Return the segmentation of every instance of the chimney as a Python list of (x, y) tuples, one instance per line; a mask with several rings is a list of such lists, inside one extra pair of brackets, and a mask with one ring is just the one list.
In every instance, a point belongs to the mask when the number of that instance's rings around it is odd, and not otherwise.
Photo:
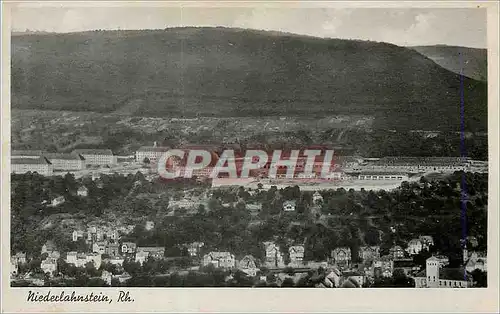
[(157, 142), (155, 141), (154, 140), (153, 147), (157, 147)]

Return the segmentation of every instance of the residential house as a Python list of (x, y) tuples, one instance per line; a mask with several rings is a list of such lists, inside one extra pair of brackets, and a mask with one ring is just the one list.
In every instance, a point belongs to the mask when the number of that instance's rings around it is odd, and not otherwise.
[(113, 277), (111, 272), (109, 272), (105, 270), (103, 270), (101, 275), (101, 279), (105, 282), (106, 282), (106, 284), (110, 286), (111, 285), (112, 277)]
[(415, 281), (415, 288), (466, 288), (472, 286), (472, 276), (467, 272), (465, 268), (446, 268), (442, 266), (442, 262), (436, 257), (432, 256), (426, 260), (426, 269), (418, 273), (413, 277)]
[(92, 262), (93, 263), (95, 268), (97, 269), (101, 266), (102, 262), (102, 258), (101, 254), (97, 253), (87, 253), (86, 256), (87, 263), (90, 262)]
[(198, 256), (199, 253), (204, 244), (203, 242), (194, 242), (187, 245), (187, 249), (190, 256), (193, 257)]
[(17, 259), (16, 259), (13, 257), (11, 257), (10, 264), (10, 275), (12, 276), (16, 276), (19, 272), (18, 264)]
[(84, 234), (84, 232), (80, 230), (74, 230), (72, 233), (72, 241), (75, 242), (79, 240), (81, 238), (83, 238)]
[(313, 195), (313, 204), (319, 204), (323, 202), (323, 198), (321, 194), (317, 191), (315, 191), (315, 193)]
[(165, 249), (164, 247), (137, 247), (136, 252), (147, 252), (150, 257), (157, 259), (164, 259)]
[(105, 254), (109, 255), (110, 256), (118, 256), (120, 252), (120, 245), (117, 243), (108, 243), (106, 247), (105, 248)]
[(360, 288), (362, 287), (355, 278), (357, 277), (355, 276), (353, 277), (349, 277), (343, 280), (342, 284), (341, 284), (340, 288)]
[(75, 251), (71, 251), (66, 253), (66, 263), (71, 264), (72, 264), (78, 267), (77, 265), (78, 257), (78, 253)]
[(304, 250), (305, 252), (304, 246), (300, 245), (296, 245), (298, 246), (291, 246), (289, 249), (290, 264), (298, 266), (303, 264), (304, 254)]
[(56, 250), (51, 252), (48, 255), (48, 257), (56, 259), (56, 260), (60, 258), (60, 252)]
[(334, 249), (331, 254), (333, 261), (336, 265), (343, 266), (349, 266), (351, 263), (352, 257), (351, 253), (351, 249), (348, 247), (340, 247)]
[(57, 271), (57, 261), (55, 258), (51, 258), (49, 257), (41, 261), (40, 267), (44, 273), (48, 273), (52, 275), (53, 273)]
[(55, 207), (60, 205), (64, 203), (65, 203), (65, 200), (64, 196), (61, 196), (54, 198), (51, 203), (52, 206)]
[(265, 262), (266, 266), (271, 267), (283, 267), (284, 265), (284, 261), (283, 254), (280, 250), (279, 246), (278, 246), (273, 242), (264, 242), (265, 250), (266, 253), (265, 258)]
[(400, 246), (396, 245), (396, 246), (391, 247), (390, 251), (390, 255), (394, 258), (392, 259), (404, 259), (405, 257), (405, 253), (404, 249)]
[(123, 242), (121, 245), (121, 253), (124, 254), (134, 254), (136, 251), (137, 246), (136, 243), (130, 242)]
[(25, 264), (27, 261), (26, 257), (26, 253), (22, 252), (17, 252), (13, 257), (15, 260), (17, 264)]
[(82, 156), (78, 155), (71, 154), (55, 153), (49, 153), (44, 156), (49, 160), (53, 167), (53, 170), (66, 171), (77, 171), (85, 169), (85, 160)]
[(114, 242), (119, 240), (119, 232), (115, 229), (108, 229), (105, 234), (106, 235), (106, 239), (110, 240)]
[(373, 263), (374, 274), (376, 277), (378, 273), (381, 277), (392, 277), (394, 266), (393, 255), (385, 255), (378, 259), (375, 259)]
[(434, 257), (436, 257), (438, 259), (442, 266), (448, 266), (449, 264), (449, 258), (447, 256), (439, 255), (434, 255)]
[(83, 186), (80, 186), (77, 191), (77, 196), (83, 197), (87, 197), (88, 195), (88, 191), (89, 191), (87, 187)]
[(486, 253), (482, 252), (471, 252), (470, 256), (466, 262), (465, 267), (468, 272), (471, 272), (477, 269), (482, 271), (487, 272), (487, 257)]
[(342, 278), (342, 274), (340, 270), (336, 268), (333, 268), (325, 277), (323, 283), (325, 287), (332, 288), (340, 287)]
[(363, 273), (356, 271), (346, 271), (342, 273), (343, 282), (348, 281), (350, 281), (355, 284), (355, 287), (360, 288), (361, 288), (365, 281), (365, 276)]
[(33, 173), (37, 173), (44, 176), (49, 176), (53, 175), (53, 167), (49, 160), (44, 157), (40, 156), (37, 158), (11, 158), (11, 173), (16, 174), (21, 174), (30, 172)]
[(108, 243), (104, 241), (99, 241), (101, 242), (94, 242), (92, 246), (92, 252), (98, 253), (101, 254), (105, 254), (106, 252), (106, 248)]
[(133, 277), (129, 274), (130, 273), (125, 272), (121, 274), (116, 277), (118, 279), (120, 283), (124, 283)]
[(419, 254), (422, 250), (423, 248), (423, 244), (421, 240), (417, 239), (413, 239), (409, 241), (408, 246), (406, 250), (407, 251), (409, 255), (415, 255)]
[(153, 221), (146, 221), (145, 228), (146, 231), (150, 231), (150, 230), (154, 229), (155, 225)]
[(72, 152), (73, 155), (79, 155), (83, 157), (86, 165), (113, 165), (117, 163), (117, 160), (110, 149), (77, 149)]
[(56, 251), (57, 248), (55, 244), (52, 240), (48, 240), (42, 247), (41, 252), (41, 254), (47, 253), (48, 254), (53, 253), (51, 252)]
[(475, 248), (479, 245), (478, 239), (474, 236), (468, 236), (466, 239), (466, 243), (468, 247), (470, 244), (470, 247)]
[(88, 243), (92, 243), (98, 241), (102, 241), (104, 240), (104, 236), (105, 234), (103, 230), (97, 226), (89, 226), (87, 230), (87, 241)]
[(425, 236), (419, 236), (419, 240), (421, 241), (422, 245), (422, 249), (425, 250), (429, 250), (431, 246), (435, 246), (434, 245), (433, 237), (428, 235), (423, 235)]
[(259, 270), (257, 266), (256, 260), (253, 256), (249, 255), (247, 255), (240, 260), (238, 264), (238, 269), (250, 276), (256, 276), (256, 275)]
[(210, 264), (214, 265), (217, 268), (230, 268), (235, 267), (235, 259), (234, 255), (228, 252), (211, 252), (205, 255), (204, 254), (203, 262), (203, 266), (206, 266)]
[(294, 200), (288, 200), (283, 203), (283, 210), (286, 211), (295, 211), (296, 207), (296, 201)]
[(114, 265), (121, 266), (122, 266), (124, 262), (124, 258), (120, 256), (111, 256), (113, 257), (104, 260), (104, 262), (106, 262)]
[(376, 259), (380, 258), (380, 247), (378, 246), (364, 246), (359, 248), (359, 258), (364, 261), (367, 261)]
[(402, 259), (394, 260), (393, 263), (393, 270), (400, 269), (408, 276), (409, 275), (414, 271), (418, 271), (419, 267), (414, 263), (413, 259), (409, 258), (407, 259)]
[(92, 263), (97, 270), (100, 266), (101, 266), (102, 262), (101, 254), (97, 253), (78, 253), (74, 251), (70, 252), (68, 252), (66, 256), (66, 261), (68, 264), (72, 264), (76, 266), (77, 267), (85, 267), (88, 262)]
[(149, 252), (145, 251), (137, 251), (135, 255), (135, 262), (137, 262), (141, 264), (141, 265), (145, 262), (146, 262), (149, 256)]

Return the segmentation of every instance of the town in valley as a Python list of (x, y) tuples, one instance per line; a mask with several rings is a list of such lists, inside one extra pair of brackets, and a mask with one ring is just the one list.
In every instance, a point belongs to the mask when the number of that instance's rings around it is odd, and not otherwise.
[[(10, 167), (10, 193), (10, 223), (10, 286), (15, 287), (115, 287), (124, 292), (129, 287), (423, 288), (479, 288), (488, 287), (488, 201), (492, 159), (488, 129), (488, 54), (486, 35), (486, 5), (457, 8), (334, 7), (270, 6), (213, 7), (187, 6), (172, 2), (166, 6), (103, 7), (17, 6), (13, 12), (10, 44), (10, 139), (5, 139), (6, 160)], [(203, 151), (201, 161), (188, 154)], [(183, 154), (166, 158), (173, 151)]]
[[(486, 244), (487, 162), (458, 157), (398, 157), (366, 158), (359, 156), (335, 156), (335, 175), (325, 179), (280, 176), (270, 179), (262, 173), (246, 179), (209, 178), (208, 172), (196, 172), (193, 178), (164, 181), (158, 174), (158, 159), (171, 148), (154, 144), (137, 149), (134, 159), (114, 155), (110, 149), (80, 149), (67, 153), (47, 153), (42, 151), (12, 150), (12, 230), (11, 285), (66, 286), (234, 286), (261, 287), (324, 287), (331, 288), (354, 287), (442, 287), (465, 288), (485, 286), (487, 269)], [(210, 149), (216, 157), (224, 147), (220, 145), (184, 145), (177, 149)], [(468, 222), (466, 234), (462, 232), (464, 218)], [(233, 143), (231, 149), (242, 149)]]

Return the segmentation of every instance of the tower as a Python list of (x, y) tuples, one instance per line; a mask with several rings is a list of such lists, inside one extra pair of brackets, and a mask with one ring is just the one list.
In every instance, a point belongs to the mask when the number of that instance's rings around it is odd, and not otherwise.
[(439, 274), (440, 262), (435, 256), (428, 258), (426, 261), (426, 273), (427, 287), (438, 287), (439, 283)]

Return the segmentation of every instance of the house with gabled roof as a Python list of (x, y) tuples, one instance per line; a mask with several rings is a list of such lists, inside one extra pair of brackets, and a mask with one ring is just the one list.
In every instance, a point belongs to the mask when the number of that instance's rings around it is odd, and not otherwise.
[(211, 264), (215, 266), (217, 268), (231, 268), (235, 267), (236, 262), (235, 261), (235, 256), (229, 252), (223, 252), (213, 251), (203, 256), (203, 266), (207, 266)]
[(299, 265), (303, 264), (305, 249), (303, 245), (295, 245), (297, 246), (293, 246), (289, 247), (289, 251), (290, 263), (291, 265), (295, 265), (299, 266)]
[(259, 270), (256, 259), (251, 255), (247, 255), (241, 259), (238, 263), (238, 264), (237, 268), (245, 273), (250, 276), (256, 276), (256, 275)]

